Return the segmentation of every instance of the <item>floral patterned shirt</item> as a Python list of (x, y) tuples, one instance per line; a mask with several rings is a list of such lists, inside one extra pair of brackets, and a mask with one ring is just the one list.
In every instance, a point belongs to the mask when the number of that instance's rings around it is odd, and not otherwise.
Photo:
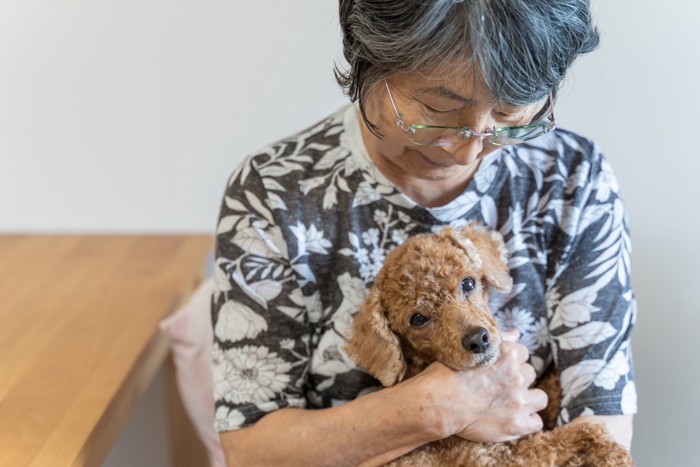
[(356, 109), (351, 105), (310, 128), (248, 157), (232, 174), (223, 200), (217, 233), (216, 262), (217, 286), (212, 298), (212, 315), (215, 335), (213, 369), (216, 405), (215, 426), (220, 432), (250, 425), (267, 413), (283, 407), (322, 408), (341, 404), (377, 387), (379, 383), (357, 366), (342, 350), (351, 324), (388, 251), (412, 235), (477, 220), (501, 232), (506, 242), (514, 288), (507, 294), (491, 293), (490, 304), (502, 327), (518, 329), (531, 354), (530, 361), (539, 375), (553, 363), (561, 376), (562, 392), (561, 424), (580, 415), (635, 414), (637, 397), (632, 373), (630, 336), (637, 312), (630, 282), (630, 245), (625, 214), (617, 183), (608, 163), (592, 142), (561, 128), (522, 145), (504, 147), (485, 157), (469, 185), (459, 197), (441, 208), (423, 208), (395, 189), (370, 160), (362, 141)]

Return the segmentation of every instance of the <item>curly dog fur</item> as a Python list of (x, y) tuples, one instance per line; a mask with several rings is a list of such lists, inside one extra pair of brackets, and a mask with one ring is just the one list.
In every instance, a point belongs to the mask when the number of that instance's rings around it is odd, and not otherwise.
[[(458, 230), (448, 227), (436, 233), (413, 237), (390, 252), (361, 310), (354, 318), (353, 330), (346, 349), (359, 365), (367, 369), (385, 386), (393, 385), (420, 372), (433, 362), (438, 361), (455, 370), (466, 370), (490, 364), (498, 357), (502, 340), (497, 323), (488, 306), (487, 286), (503, 291), (512, 287), (503, 241), (500, 235), (474, 223)], [(394, 466), (429, 465), (492, 466), (623, 466), (634, 465), (629, 452), (613, 441), (602, 426), (587, 423), (562, 426), (514, 441), (501, 443), (480, 443), (467, 441), (455, 436), (423, 446), (388, 464)], [(546, 380), (551, 407), (542, 413), (546, 426), (553, 427), (560, 397), (558, 379)]]

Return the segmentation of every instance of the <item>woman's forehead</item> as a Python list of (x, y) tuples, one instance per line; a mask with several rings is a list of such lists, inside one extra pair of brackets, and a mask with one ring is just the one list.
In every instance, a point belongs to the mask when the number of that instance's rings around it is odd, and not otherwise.
[(454, 65), (443, 65), (428, 71), (398, 73), (395, 78), (397, 85), (408, 91), (422, 95), (447, 98), (469, 105), (473, 104), (494, 103), (496, 99), (485, 84), (483, 80), (471, 65), (460, 64), (460, 66)]
[(398, 87), (401, 91), (410, 93), (415, 97), (427, 97), (451, 99), (465, 106), (496, 105), (507, 108), (519, 109), (532, 104), (518, 105), (505, 102), (495, 96), (490, 90), (476, 68), (470, 63), (462, 63), (455, 65), (447, 65), (443, 64), (427, 71), (403, 72), (392, 75), (390, 85)]

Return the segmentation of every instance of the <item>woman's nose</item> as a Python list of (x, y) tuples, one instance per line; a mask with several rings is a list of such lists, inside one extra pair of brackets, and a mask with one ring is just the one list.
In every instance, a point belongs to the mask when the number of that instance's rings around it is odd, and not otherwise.
[(483, 149), (484, 139), (485, 138), (473, 136), (462, 142), (453, 144), (445, 147), (443, 149), (450, 154), (455, 162), (460, 165), (467, 165), (475, 161)]

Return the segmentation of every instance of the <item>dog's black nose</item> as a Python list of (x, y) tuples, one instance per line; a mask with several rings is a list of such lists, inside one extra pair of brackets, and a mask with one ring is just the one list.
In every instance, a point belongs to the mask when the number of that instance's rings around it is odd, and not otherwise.
[(476, 327), (463, 336), (462, 343), (464, 349), (476, 354), (482, 353), (488, 349), (490, 342), (490, 334), (484, 327)]

